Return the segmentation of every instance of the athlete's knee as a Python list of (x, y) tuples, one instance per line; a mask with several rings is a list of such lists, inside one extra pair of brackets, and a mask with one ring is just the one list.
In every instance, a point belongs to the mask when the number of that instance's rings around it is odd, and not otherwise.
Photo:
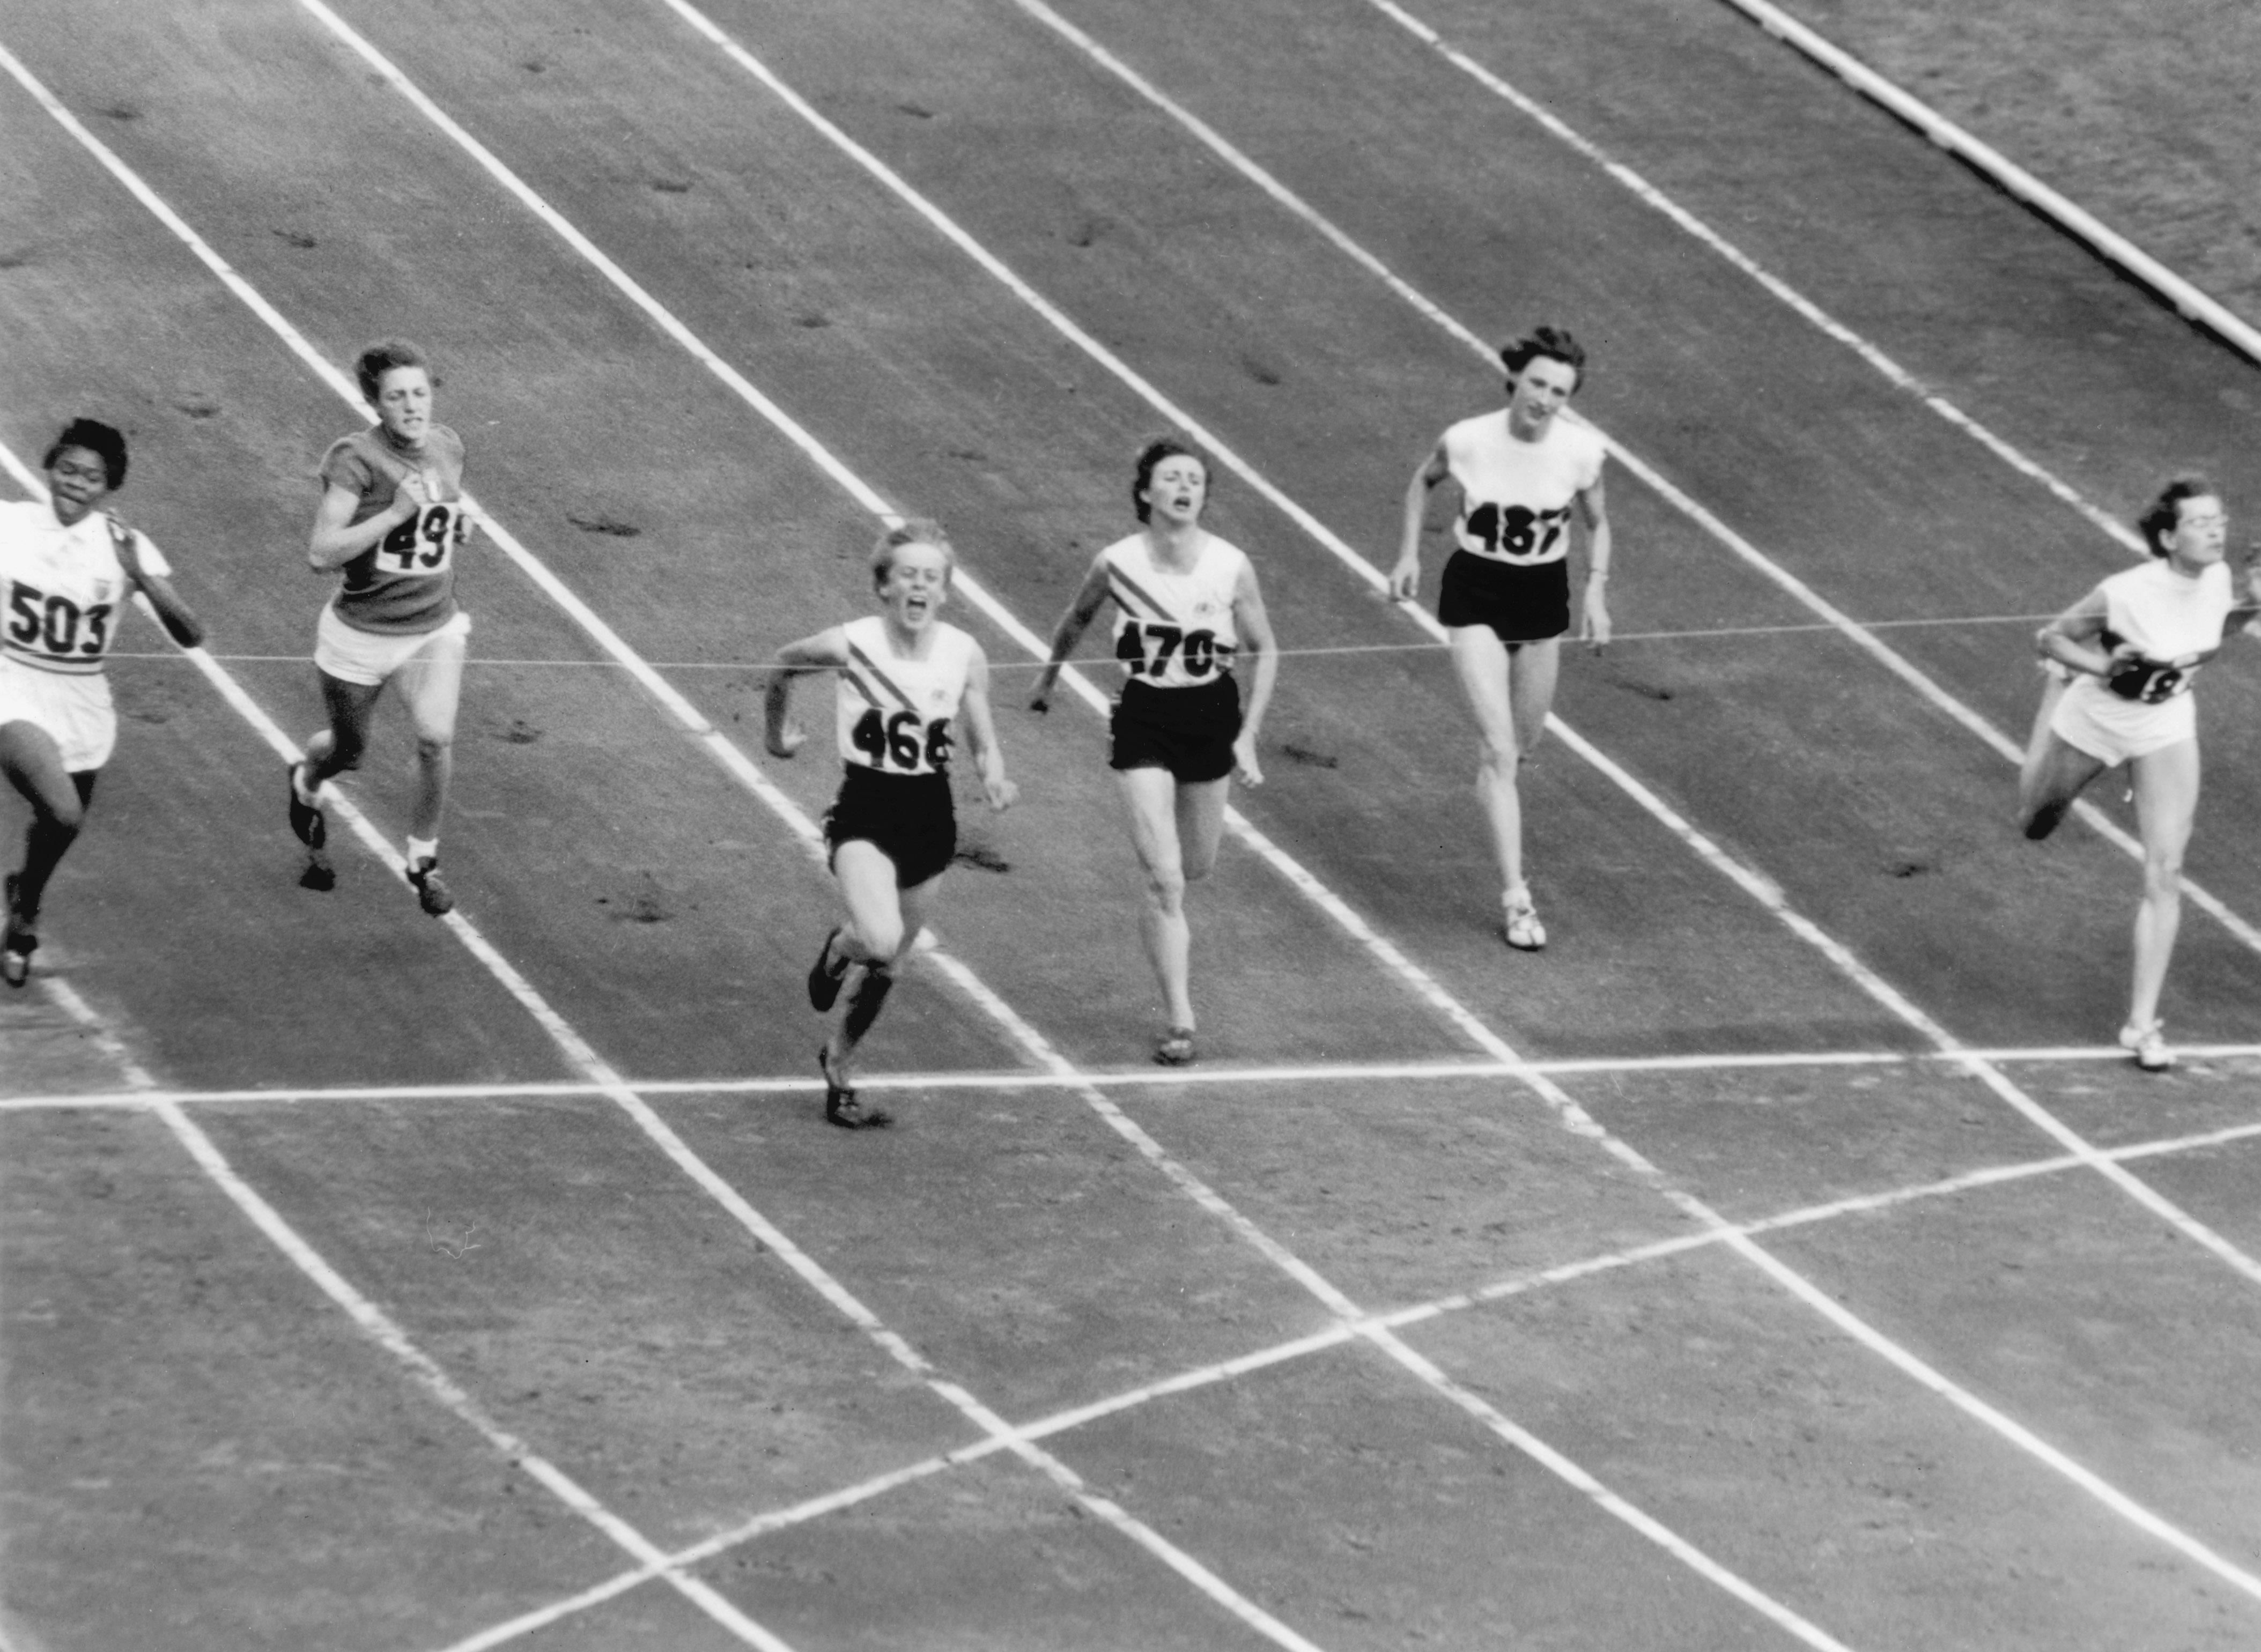
[(416, 738), (417, 754), (420, 762), (427, 765), (447, 761), (452, 751), (452, 734), (444, 735), (420, 734)]
[(864, 952), (868, 968), (890, 973), (905, 949), (907, 939), (906, 926), (900, 918), (874, 921), (867, 927), (859, 926), (857, 936)]
[(2184, 854), (2179, 847), (2147, 851), (2144, 864), (2145, 894), (2150, 899), (2178, 899)]
[(1188, 869), (1182, 860), (1173, 860), (1144, 867), (1145, 892), (1150, 907), (1166, 915), (1174, 915), (1181, 907), (1188, 877)]
[(1511, 784), (1517, 780), (1522, 760), (1521, 754), (1511, 735), (1498, 740), (1488, 739), (1480, 758), (1479, 783), (1487, 788), (1504, 782)]

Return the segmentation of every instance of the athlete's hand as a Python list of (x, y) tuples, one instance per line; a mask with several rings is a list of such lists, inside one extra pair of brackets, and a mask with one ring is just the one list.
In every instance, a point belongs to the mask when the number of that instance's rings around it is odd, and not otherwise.
[(1579, 634), (1580, 640), (1589, 643), (1594, 652), (1600, 653), (1612, 639), (1613, 626), (1601, 588), (1590, 582), (1584, 596)]
[(1236, 738), (1233, 744), (1234, 776), (1243, 783), (1250, 787), (1260, 786), (1264, 781), (1253, 737), (1245, 733)]
[(413, 471), (402, 478), (397, 485), (389, 508), (396, 516), (396, 521), (405, 521), (415, 517), (427, 501), (427, 490), (422, 471)]
[(1013, 781), (1001, 775), (993, 778), (984, 776), (984, 789), (987, 802), (994, 812), (1001, 812), (1010, 808), (1018, 800), (1018, 788)]
[(808, 739), (805, 731), (789, 721), (781, 727), (769, 731), (765, 739), (766, 748), (772, 755), (785, 760), (793, 759)]
[(1389, 577), (1389, 594), (1394, 601), (1413, 602), (1418, 594), (1419, 576), (1418, 558), (1401, 559), (1394, 567)]
[(104, 514), (115, 554), (129, 582), (138, 587), (145, 587), (145, 576), (140, 557), (140, 544), (139, 533), (116, 515), (105, 511)]

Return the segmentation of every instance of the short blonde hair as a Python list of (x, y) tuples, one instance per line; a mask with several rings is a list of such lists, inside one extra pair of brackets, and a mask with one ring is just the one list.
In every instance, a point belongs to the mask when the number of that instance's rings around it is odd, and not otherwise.
[(956, 561), (954, 549), (941, 526), (931, 518), (912, 518), (886, 530), (875, 543), (870, 561), (874, 590), (882, 588), (894, 566), (896, 550), (911, 543), (931, 546), (942, 554), (945, 567), (945, 585), (951, 584)]

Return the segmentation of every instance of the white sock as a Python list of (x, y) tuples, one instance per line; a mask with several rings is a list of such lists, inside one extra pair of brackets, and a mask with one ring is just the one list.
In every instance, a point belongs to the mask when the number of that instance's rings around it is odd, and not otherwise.
[(407, 840), (406, 861), (413, 869), (427, 859), (437, 861), (437, 840), (420, 840), (411, 837)]

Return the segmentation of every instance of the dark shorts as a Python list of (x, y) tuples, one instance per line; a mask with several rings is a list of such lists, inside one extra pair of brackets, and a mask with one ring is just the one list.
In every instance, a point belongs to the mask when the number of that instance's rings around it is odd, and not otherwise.
[(1241, 707), (1237, 679), (1223, 673), (1215, 681), (1195, 687), (1159, 688), (1137, 681), (1126, 683), (1110, 714), (1111, 767), (1118, 771), (1159, 766), (1181, 783), (1204, 783), (1230, 776), (1234, 766), (1232, 745), (1241, 727)]
[(844, 771), (841, 789), (822, 822), (828, 849), (835, 854), (843, 843), (859, 840), (872, 843), (894, 864), (898, 889), (912, 888), (933, 879), (951, 864), (956, 850), (954, 805), (948, 775), (898, 776), (851, 765)]
[(1534, 565), (1504, 562), (1456, 549), (1444, 569), (1439, 604), (1438, 620), (1447, 628), (1486, 625), (1503, 642), (1511, 644), (1547, 640), (1562, 635), (1570, 628), (1568, 558)]

